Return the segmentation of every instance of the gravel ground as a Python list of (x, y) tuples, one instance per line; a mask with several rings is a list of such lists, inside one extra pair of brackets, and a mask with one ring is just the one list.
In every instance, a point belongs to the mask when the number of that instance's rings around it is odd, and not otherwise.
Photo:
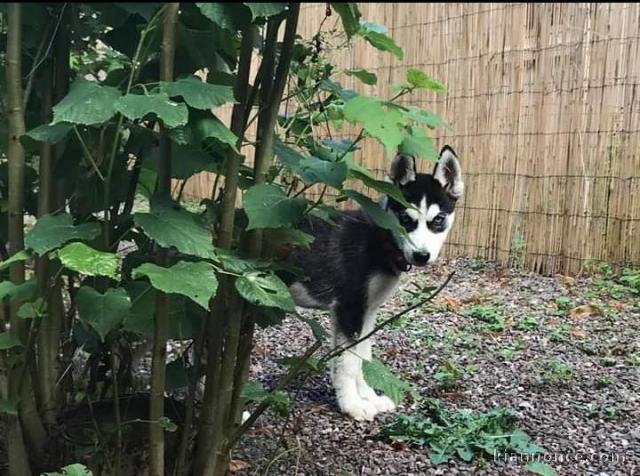
[[(405, 290), (415, 285), (438, 285), (453, 269), (457, 273), (429, 310), (416, 310), (377, 336), (373, 354), (410, 383), (421, 396), (438, 398), (446, 407), (484, 411), (499, 405), (517, 410), (518, 425), (549, 452), (545, 460), (561, 475), (640, 475), (640, 304), (638, 296), (610, 282), (600, 282), (591, 278), (547, 277), (467, 259), (444, 260), (427, 270), (415, 270), (405, 277), (401, 291), (382, 308), (380, 315), (390, 315), (406, 306), (410, 296)], [(298, 393), (293, 416), (285, 427), (281, 418), (267, 411), (233, 454), (238, 464), (237, 475), (326, 475), (527, 474), (526, 462), (512, 459), (507, 462), (476, 458), (469, 464), (457, 458), (440, 465), (432, 465), (426, 449), (394, 446), (376, 437), (381, 425), (394, 419), (392, 414), (379, 415), (374, 422), (355, 422), (339, 414), (327, 374), (293, 383), (287, 389), (291, 395)], [(299, 355), (314, 341), (308, 326), (292, 315), (282, 325), (259, 332), (250, 377), (270, 386), (286, 369), (273, 361), (281, 357)], [(503, 332), (491, 332), (481, 321), (463, 314), (475, 305), (496, 310), (506, 320)], [(454, 386), (444, 387), (433, 377), (445, 360), (454, 363), (464, 374)], [(321, 312), (302, 310), (303, 316), (318, 318), (328, 330), (328, 317)], [(417, 410), (410, 399), (397, 410), (410, 415)], [(582, 315), (571, 308), (592, 304), (598, 309), (582, 307)]]

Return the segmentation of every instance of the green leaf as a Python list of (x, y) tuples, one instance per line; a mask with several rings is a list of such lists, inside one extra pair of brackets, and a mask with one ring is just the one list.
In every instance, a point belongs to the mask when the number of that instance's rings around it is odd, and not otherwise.
[(72, 464), (62, 468), (62, 473), (57, 472), (53, 473), (43, 473), (42, 476), (93, 476), (92, 472), (82, 464)]
[(100, 124), (110, 119), (116, 112), (115, 103), (121, 96), (121, 92), (116, 88), (100, 85), (96, 82), (82, 79), (78, 79), (71, 85), (69, 93), (53, 108), (53, 113), (54, 119), (50, 126), (63, 122), (86, 125)]
[(376, 179), (370, 175), (366, 169), (358, 168), (350, 168), (349, 173), (349, 177), (360, 181), (365, 185), (375, 190), (392, 198), (408, 208), (414, 208), (416, 206), (405, 200), (403, 193), (394, 184)]
[(103, 295), (90, 286), (83, 286), (78, 289), (76, 297), (76, 301), (81, 318), (90, 324), (100, 336), (103, 341), (109, 332), (120, 327), (124, 320), (127, 316), (131, 308), (131, 303), (128, 295), (123, 288), (110, 288)]
[(194, 139), (198, 144), (204, 140), (212, 138), (231, 147), (235, 152), (239, 153), (236, 147), (239, 138), (223, 123), (214, 115), (212, 114), (198, 120), (192, 125), (192, 131)]
[(5, 400), (0, 400), (0, 415), (4, 414), (8, 415), (17, 416), (18, 414), (18, 410), (17, 403)]
[(345, 190), (344, 195), (356, 201), (362, 207), (378, 226), (389, 230), (393, 232), (404, 233), (404, 229), (400, 224), (398, 220), (394, 214), (385, 211), (376, 203), (367, 197), (354, 190)]
[(183, 253), (208, 259), (216, 256), (210, 232), (196, 221), (195, 216), (183, 209), (177, 209), (167, 206), (152, 206), (151, 213), (135, 213), (134, 218), (135, 226), (143, 228), (145, 234), (165, 248), (174, 247)]
[(18, 310), (17, 314), (19, 318), (26, 319), (33, 319), (41, 317), (46, 311), (46, 306), (42, 298), (38, 298), (32, 302), (26, 302), (22, 304)]
[(175, 432), (178, 428), (178, 426), (166, 416), (165, 416), (158, 418), (158, 423), (161, 428), (168, 432)]
[(325, 366), (321, 361), (312, 357), (308, 357), (303, 363), (303, 358), (300, 356), (292, 356), (278, 359), (275, 359), (275, 363), (276, 362), (291, 369), (301, 365), (299, 369), (299, 373), (309, 373), (316, 374), (321, 372), (324, 370)]
[(298, 315), (299, 318), (309, 326), (315, 339), (319, 341), (323, 341), (328, 339), (329, 335), (322, 325), (318, 321), (314, 319), (308, 318), (303, 317), (305, 316)]
[(397, 404), (401, 403), (407, 393), (411, 391), (411, 385), (407, 382), (395, 376), (381, 361), (375, 360), (368, 361), (363, 359), (362, 364), (362, 368), (365, 381), (373, 388), (382, 392)]
[(350, 38), (360, 30), (360, 23), (361, 13), (358, 8), (357, 3), (331, 3), (331, 7), (340, 15), (344, 30), (348, 38)]
[(22, 344), (19, 338), (15, 335), (8, 332), (0, 333), (0, 350), (7, 350), (16, 347), (22, 347)]
[(11, 300), (17, 302), (32, 300), (35, 296), (37, 285), (35, 278), (32, 278), (22, 283), (16, 284), (10, 281), (6, 281), (0, 282), (0, 299), (4, 299), (6, 297), (10, 297)]
[[(190, 106), (197, 109), (207, 110), (235, 101), (233, 87), (229, 86), (210, 84), (201, 80), (195, 76), (190, 76), (170, 83), (163, 84), (163, 91), (171, 97), (178, 96), (182, 96), (185, 102)], [(208, 4), (212, 6), (217, 4)]]
[(405, 123), (400, 113), (396, 108), (385, 110), (380, 100), (376, 98), (367, 96), (357, 96), (345, 102), (344, 111), (345, 119), (353, 123), (360, 123), (366, 132), (380, 141), (385, 147), (389, 154), (394, 153), (403, 139), (403, 134), (400, 127)]
[(406, 107), (404, 106), (399, 109), (401, 114), (412, 121), (424, 123), (428, 127), (432, 129), (446, 125), (440, 118), (433, 113), (429, 111), (418, 108), (414, 106), (410, 106)]
[(220, 27), (232, 31), (236, 31), (242, 29), (252, 21), (251, 14), (249, 9), (236, 3), (196, 3), (202, 14), (208, 18), (214, 23)]
[[(201, 171), (217, 172), (221, 160), (217, 157), (211, 155), (196, 147), (189, 145), (173, 144), (171, 149), (172, 155), (172, 165), (171, 170), (172, 178), (182, 179), (186, 179)], [(160, 158), (160, 147), (154, 147), (144, 159), (143, 166), (144, 170), (156, 172)], [(150, 196), (154, 190), (150, 190)], [(176, 131), (180, 129), (174, 129), (171, 131)], [(154, 182), (156, 177), (154, 176)]]
[(116, 110), (131, 120), (140, 119), (144, 117), (148, 114), (155, 114), (169, 129), (187, 124), (188, 120), (188, 109), (184, 104), (171, 101), (166, 93), (159, 93), (150, 95), (136, 94), (128, 94), (119, 98), (115, 104)]
[(434, 163), (438, 161), (439, 157), (438, 151), (434, 147), (432, 139), (425, 134), (422, 128), (408, 126), (408, 128), (412, 134), (405, 136), (398, 148), (399, 152), (410, 155), (415, 157), (428, 159)]
[(24, 261), (29, 258), (29, 255), (27, 251), (23, 250), (21, 250), (6, 260), (0, 263), (0, 270), (3, 270), (9, 267), (14, 263), (22, 261)]
[(39, 218), (32, 229), (27, 235), (25, 240), (26, 246), (34, 250), (37, 254), (42, 255), (61, 246), (66, 243), (73, 240), (83, 240), (87, 241), (92, 240), (101, 234), (101, 227), (99, 223), (85, 223), (78, 225), (74, 225), (72, 216), (68, 214), (64, 213), (56, 215), (46, 214)]
[(274, 228), (292, 226), (299, 222), (306, 207), (307, 201), (301, 198), (290, 198), (277, 186), (270, 184), (261, 184), (252, 187), (245, 191), (243, 200), (245, 213), (247, 214), (249, 221), (247, 230), (259, 228)]
[(258, 271), (245, 274), (236, 280), (235, 285), (236, 289), (241, 296), (248, 301), (258, 306), (276, 307), (288, 311), (295, 311), (295, 305), (286, 285), (279, 277), (274, 274)]
[(172, 293), (184, 295), (191, 299), (205, 309), (208, 309), (208, 304), (210, 299), (215, 296), (218, 284), (215, 274), (211, 265), (205, 262), (191, 262), (181, 261), (176, 264), (168, 268), (163, 268), (151, 263), (146, 263), (136, 268), (132, 272), (132, 277), (136, 279), (142, 276), (147, 276), (155, 288), (166, 293)]
[(526, 467), (527, 470), (535, 474), (538, 474), (544, 476), (557, 476), (557, 472), (548, 464), (540, 462), (530, 462)]
[(259, 403), (265, 401), (279, 416), (286, 417), (290, 412), (290, 402), (287, 394), (281, 391), (272, 392), (265, 390), (261, 383), (253, 381), (249, 381), (244, 385), (241, 396), (249, 401), (253, 401)]
[(69, 123), (61, 122), (53, 125), (49, 124), (40, 125), (26, 133), (27, 136), (37, 141), (54, 144), (65, 138), (73, 126)]
[(348, 75), (357, 77), (359, 80), (368, 85), (375, 85), (377, 82), (377, 78), (376, 74), (375, 74), (363, 69), (350, 69), (344, 71)]
[(401, 61), (404, 57), (404, 50), (398, 46), (392, 38), (381, 32), (377, 25), (372, 27), (373, 24), (361, 22), (360, 28), (358, 32), (364, 39), (378, 50), (389, 52)]
[(409, 68), (407, 72), (407, 80), (413, 87), (421, 89), (426, 89), (431, 90), (437, 93), (445, 93), (447, 89), (443, 84), (437, 81), (430, 78), (427, 74), (422, 71), (413, 68)]
[(90, 276), (105, 276), (117, 278), (118, 274), (118, 258), (116, 254), (96, 250), (81, 242), (75, 242), (69, 244), (57, 251), (57, 256), (65, 267), (74, 271)]
[(303, 157), (299, 164), (302, 177), (307, 184), (312, 184), (320, 182), (331, 186), (338, 189), (342, 188), (343, 183), (346, 179), (347, 173), (347, 167), (346, 163), (342, 161), (338, 162), (333, 162), (319, 159), (314, 156)]
[(253, 21), (254, 20), (259, 17), (268, 17), (279, 14), (284, 11), (288, 4), (285, 3), (244, 3), (251, 11)]

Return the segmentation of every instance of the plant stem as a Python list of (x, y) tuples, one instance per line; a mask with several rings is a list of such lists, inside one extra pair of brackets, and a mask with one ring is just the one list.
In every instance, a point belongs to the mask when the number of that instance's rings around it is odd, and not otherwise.
[[(24, 151), (20, 139), (25, 134), (25, 128), (21, 79), (22, 21), (22, 12), (20, 3), (12, 3), (7, 6), (7, 22), (6, 79), (8, 114), (8, 129), (9, 133), (7, 151), (9, 188), (8, 195), (8, 231), (10, 254), (13, 255), (24, 248), (24, 185), (25, 163)], [(17, 380), (22, 372), (21, 365), (17, 365), (9, 375), (8, 385), (9, 399), (20, 402), (18, 407), (19, 417), (12, 416), (8, 418), (9, 434), (16, 436), (24, 434), (25, 439), (8, 441), (8, 446), (19, 445), (17, 450), (9, 453), (20, 460), (10, 461), (10, 466), (25, 472), (13, 474), (30, 474), (31, 470), (28, 462), (23, 457), (28, 454), (32, 455), (34, 461), (42, 461), (46, 437), (46, 433), (41, 419), (35, 407), (31, 378), (27, 376), (21, 392), (17, 392), (21, 382)], [(25, 321), (17, 316), (18, 304), (13, 302), (10, 307), (10, 320), (11, 333), (15, 335), (24, 343), (28, 336), (28, 327)], [(20, 261), (11, 265), (9, 274), (11, 281), (16, 284), (24, 282), (25, 273), (24, 262)], [(29, 451), (22, 449), (25, 440), (28, 444)]]
[[(168, 299), (165, 293), (158, 291), (156, 301), (156, 310), (154, 318), (154, 335), (152, 359), (150, 407), (149, 417), (152, 422), (149, 426), (150, 447), (149, 466), (151, 476), (165, 476), (165, 449), (164, 428), (156, 422), (164, 416), (164, 401), (166, 366), (166, 349), (168, 329)], [(176, 27), (180, 3), (169, 3), (164, 8), (162, 45), (161, 47), (160, 80), (169, 82), (173, 80), (173, 73), (176, 44)], [(171, 194), (171, 142), (166, 129), (161, 122), (160, 129), (160, 159), (158, 177), (158, 191), (159, 195), (170, 198)], [(168, 263), (168, 257), (165, 249), (159, 249), (157, 265), (165, 267)]]

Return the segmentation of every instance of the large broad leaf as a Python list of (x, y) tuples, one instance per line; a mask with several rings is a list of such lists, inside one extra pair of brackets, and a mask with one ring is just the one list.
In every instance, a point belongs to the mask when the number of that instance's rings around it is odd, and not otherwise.
[(344, 30), (348, 38), (350, 38), (357, 33), (360, 27), (360, 22), (361, 14), (356, 3), (331, 3), (331, 7), (340, 15)]
[(357, 94), (354, 90), (350, 89), (345, 89), (338, 83), (325, 78), (320, 81), (319, 85), (319, 89), (323, 91), (330, 92), (344, 101), (347, 101), (357, 96)]
[(220, 27), (232, 31), (240, 30), (247, 26), (252, 20), (251, 12), (248, 8), (237, 3), (196, 3), (202, 14), (208, 18)]
[(347, 75), (354, 76), (365, 84), (370, 85), (375, 85), (377, 82), (377, 77), (375, 73), (372, 73), (364, 69), (349, 69), (344, 71)]
[(218, 284), (215, 274), (211, 265), (205, 262), (189, 262), (181, 261), (176, 264), (168, 268), (163, 268), (151, 263), (146, 263), (132, 271), (132, 277), (136, 279), (142, 276), (148, 277), (153, 287), (166, 293), (172, 293), (184, 295), (191, 299), (205, 309), (208, 309), (208, 303), (211, 298), (215, 296)]
[(252, 18), (254, 20), (259, 17), (269, 17), (278, 14), (282, 12), (286, 9), (287, 5), (286, 3), (243, 3), (251, 10)]
[(100, 336), (103, 341), (109, 332), (120, 327), (130, 310), (131, 306), (131, 302), (127, 293), (123, 288), (110, 288), (103, 295), (90, 286), (82, 286), (78, 291), (76, 297), (76, 301), (81, 318), (90, 324)]
[(57, 256), (65, 267), (74, 271), (90, 276), (106, 276), (116, 278), (118, 274), (118, 258), (116, 254), (96, 250), (81, 242), (75, 242), (69, 244), (57, 251)]
[(546, 463), (543, 463), (538, 461), (534, 461), (529, 463), (526, 467), (527, 470), (534, 474), (545, 476), (557, 476), (558, 472), (557, 474), (553, 467)]
[[(173, 178), (182, 179), (186, 179), (197, 173), (204, 171), (213, 172), (217, 172), (221, 162), (221, 158), (213, 156), (196, 147), (191, 145), (173, 144), (171, 148), (172, 155), (171, 174)], [(155, 147), (144, 157), (143, 166), (144, 169), (156, 172), (160, 159), (160, 147)], [(155, 177), (153, 177), (155, 185)], [(173, 129), (175, 131), (180, 129)]]
[(347, 175), (347, 164), (344, 162), (334, 162), (326, 160), (322, 160), (314, 156), (304, 156), (290, 147), (279, 141), (274, 141), (274, 151), (282, 163), (284, 164), (294, 172), (301, 176), (306, 183), (311, 184), (321, 182), (340, 189)]
[(235, 283), (235, 287), (241, 296), (248, 301), (258, 306), (276, 307), (288, 311), (295, 311), (295, 305), (286, 285), (280, 278), (273, 274), (258, 271), (248, 273), (238, 278)]
[(145, 234), (154, 240), (162, 247), (174, 247), (183, 253), (206, 258), (215, 258), (215, 253), (212, 243), (212, 238), (208, 230), (199, 224), (192, 214), (182, 209), (175, 209), (168, 206), (153, 206), (150, 213), (136, 213), (134, 217), (135, 225), (142, 228)]
[(418, 108), (414, 106), (410, 106), (406, 107), (404, 106), (399, 109), (401, 114), (407, 118), (413, 121), (423, 123), (428, 127), (432, 129), (443, 126), (448, 126), (440, 118), (433, 113), (429, 111)]
[(313, 156), (307, 156), (300, 163), (301, 175), (306, 183), (311, 184), (321, 182), (336, 188), (341, 188), (343, 183), (346, 179), (347, 173), (347, 167), (346, 163), (342, 161), (338, 162), (333, 162), (319, 159)]
[(409, 68), (407, 72), (407, 80), (409, 84), (416, 88), (422, 89), (426, 89), (431, 90), (438, 93), (445, 93), (447, 89), (443, 84), (437, 81), (430, 78), (427, 74), (422, 71), (413, 68)]
[(51, 125), (63, 122), (86, 125), (100, 124), (108, 120), (116, 113), (115, 104), (117, 100), (121, 97), (121, 92), (116, 88), (100, 85), (96, 82), (78, 79), (71, 85), (69, 93), (55, 106), (53, 107), (54, 119)]
[(247, 214), (249, 221), (247, 229), (285, 227), (294, 225), (301, 219), (306, 207), (306, 200), (299, 198), (290, 198), (277, 186), (270, 184), (260, 184), (252, 187), (245, 192), (243, 201), (245, 213)]
[(8, 296), (14, 303), (33, 300), (35, 296), (37, 288), (35, 277), (23, 282), (24, 283), (17, 284), (10, 281), (4, 281), (0, 282), (0, 299), (3, 299)]
[(266, 391), (260, 382), (250, 381), (244, 385), (242, 392), (242, 397), (246, 399), (257, 403), (266, 402), (279, 416), (286, 417), (290, 412), (290, 401), (288, 395), (282, 391)]
[(345, 117), (348, 121), (360, 123), (366, 132), (380, 141), (385, 147), (390, 154), (395, 152), (398, 146), (403, 141), (403, 134), (401, 128), (405, 122), (397, 108), (385, 109), (381, 101), (376, 98), (365, 96), (356, 96), (345, 103), (344, 112)]
[(185, 102), (193, 108), (206, 110), (221, 106), (226, 103), (234, 101), (234, 95), (233, 88), (229, 86), (210, 84), (201, 80), (195, 76), (191, 76), (163, 85), (163, 91), (172, 97), (177, 96), (182, 96)]
[(372, 27), (373, 24), (362, 22), (358, 33), (368, 42), (378, 50), (389, 52), (401, 61), (404, 57), (404, 51), (396, 44), (392, 38), (381, 32), (377, 25)]
[(370, 176), (366, 169), (360, 168), (352, 168), (350, 163), (349, 177), (355, 179), (359, 180), (365, 185), (373, 189), (394, 199), (406, 207), (411, 208), (416, 208), (413, 204), (407, 202), (402, 193), (396, 186), (391, 183), (375, 179), (374, 177)]
[(198, 144), (207, 139), (215, 139), (220, 142), (229, 146), (235, 151), (238, 152), (236, 145), (238, 138), (231, 130), (214, 115), (210, 114), (195, 121), (191, 126), (192, 135), (194, 143)]
[(19, 338), (15, 335), (8, 332), (0, 333), (0, 350), (7, 350), (16, 347), (22, 347), (22, 344)]
[(382, 392), (397, 404), (401, 403), (407, 393), (411, 391), (411, 385), (407, 382), (397, 377), (381, 362), (377, 360), (362, 360), (362, 368), (365, 381), (374, 389)]
[(26, 135), (37, 141), (49, 143), (56, 143), (63, 139), (71, 130), (73, 126), (71, 124), (64, 122), (53, 124), (54, 125), (48, 124), (41, 125), (27, 132)]
[(8, 268), (14, 263), (27, 260), (29, 258), (29, 254), (26, 250), (21, 250), (6, 260), (0, 263), (0, 270)]
[(399, 152), (413, 156), (427, 159), (433, 162), (438, 162), (439, 155), (433, 144), (432, 139), (425, 134), (422, 128), (409, 126), (411, 127), (407, 128), (411, 131), (410, 135), (405, 136), (398, 148)]
[(377, 225), (381, 227), (397, 233), (404, 233), (405, 231), (394, 214), (385, 211), (376, 203), (367, 197), (354, 190), (345, 190), (344, 194), (348, 197), (356, 201), (367, 213), (374, 221)]
[(68, 214), (64, 213), (56, 215), (46, 214), (39, 218), (35, 225), (27, 235), (25, 240), (27, 247), (31, 248), (38, 254), (42, 255), (72, 240), (83, 240), (88, 241), (93, 239), (100, 235), (101, 231), (101, 226), (97, 223), (86, 223), (78, 225), (73, 225), (73, 218)]
[(159, 93), (150, 95), (136, 94), (128, 94), (119, 98), (115, 105), (116, 109), (126, 117), (132, 120), (140, 119), (149, 114), (153, 114), (159, 118), (168, 128), (172, 128), (187, 124), (188, 118), (188, 109), (184, 104), (171, 101), (169, 97), (166, 93)]
[(57, 472), (55, 473), (43, 473), (43, 476), (93, 476), (93, 474), (87, 467), (82, 464), (72, 464), (62, 468), (62, 473)]

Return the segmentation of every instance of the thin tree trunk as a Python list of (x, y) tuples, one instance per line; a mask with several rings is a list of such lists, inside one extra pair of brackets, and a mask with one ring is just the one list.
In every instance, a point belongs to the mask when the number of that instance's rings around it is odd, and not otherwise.
[[(24, 151), (19, 139), (25, 132), (21, 76), (21, 48), (22, 44), (21, 31), (21, 5), (16, 3), (8, 4), (8, 27), (6, 61), (8, 116), (8, 126), (9, 132), (7, 156), (8, 160), (9, 198), (8, 208), (9, 244), (10, 256), (24, 249), (23, 221), (24, 197)], [(18, 410), (19, 417), (8, 416), (7, 447), (17, 446), (9, 452), (12, 475), (32, 474), (29, 463), (25, 458), (29, 453), (37, 458), (42, 456), (46, 435), (43, 425), (36, 410), (29, 373), (21, 371), (23, 367), (19, 365), (9, 372), (8, 385), (8, 396), (11, 401), (19, 401)], [(12, 333), (19, 337), (23, 344), (27, 342), (28, 324), (17, 316), (17, 306), (12, 303), (10, 307), (10, 315), (9, 319)], [(24, 282), (25, 273), (24, 262), (17, 262), (10, 267), (10, 280), (17, 284)], [(25, 381), (20, 383), (23, 374)], [(24, 447), (26, 441), (29, 451)]]
[[(38, 292), (40, 296), (47, 296), (46, 314), (41, 320), (38, 335), (38, 390), (42, 415), (47, 425), (51, 427), (55, 422), (55, 417), (60, 398), (60, 393), (56, 388), (57, 379), (59, 374), (59, 363), (58, 359), (64, 311), (59, 278), (53, 283), (48, 282), (55, 275), (58, 267), (45, 256), (40, 256), (36, 262), (36, 274), (38, 282)], [(54, 210), (53, 177), (53, 148), (51, 144), (43, 143), (41, 147), (39, 171), (38, 218)], [(42, 93), (42, 122), (46, 124), (51, 121), (52, 95), (52, 70), (50, 61), (46, 61), (42, 68), (42, 75), (40, 79), (40, 86)], [(53, 286), (50, 292), (49, 286)]]
[[(150, 476), (165, 476), (165, 450), (164, 429), (158, 422), (164, 415), (164, 402), (166, 359), (166, 346), (168, 330), (168, 303), (167, 296), (161, 292), (157, 292), (151, 376), (150, 417)], [(176, 26), (180, 3), (171, 3), (166, 6), (163, 22), (163, 36), (161, 50), (161, 66), (160, 81), (173, 81), (174, 60), (176, 44)], [(160, 160), (158, 174), (158, 194), (165, 197), (171, 197), (171, 143), (166, 129), (161, 124), (160, 139)], [(158, 265), (167, 266), (167, 255), (165, 250), (159, 250)]]

